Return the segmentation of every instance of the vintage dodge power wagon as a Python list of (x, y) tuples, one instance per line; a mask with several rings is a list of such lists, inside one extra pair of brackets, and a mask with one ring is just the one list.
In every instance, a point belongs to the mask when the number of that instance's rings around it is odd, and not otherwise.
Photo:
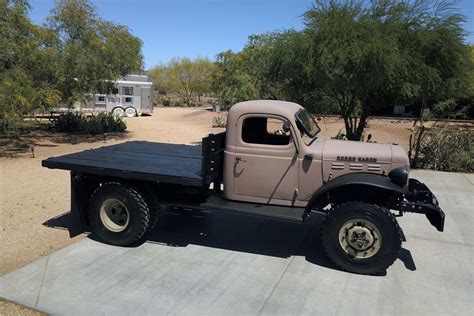
[(71, 170), (71, 223), (69, 229), (71, 237), (86, 231), (91, 232), (104, 242), (114, 245), (128, 245), (136, 242), (156, 226), (165, 205), (209, 211), (230, 211), (302, 222), (314, 211), (324, 215), (321, 233), (322, 246), (330, 259), (343, 270), (364, 274), (373, 274), (385, 271), (396, 259), (400, 251), (403, 234), (395, 218), (408, 212), (425, 214), (430, 223), (439, 231), (443, 231), (445, 215), (438, 205), (437, 199), (423, 183), (409, 177), (409, 161), (406, 153), (399, 145), (324, 139), (318, 137), (320, 129), (312, 115), (298, 104), (280, 101), (259, 100), (239, 103), (233, 106), (228, 113), (226, 132), (204, 137), (200, 146), (133, 141), (47, 159), (42, 162), (44, 167)]

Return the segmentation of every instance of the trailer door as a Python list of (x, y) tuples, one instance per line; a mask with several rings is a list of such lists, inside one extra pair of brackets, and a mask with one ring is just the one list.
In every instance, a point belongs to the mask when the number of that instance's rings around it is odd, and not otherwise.
[(152, 100), (151, 95), (152, 97), (151, 91), (152, 91), (151, 87), (142, 87), (141, 104), (141, 106), (142, 112), (149, 113), (153, 112), (152, 111)]

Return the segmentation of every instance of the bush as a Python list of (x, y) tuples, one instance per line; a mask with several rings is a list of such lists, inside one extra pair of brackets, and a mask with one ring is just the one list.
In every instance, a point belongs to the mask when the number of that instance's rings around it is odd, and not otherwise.
[(171, 100), (168, 98), (164, 98), (162, 102), (163, 106), (170, 106), (171, 104)]
[(214, 117), (212, 123), (212, 127), (215, 128), (222, 127), (226, 127), (226, 120), (223, 116), (219, 115), (218, 115)]
[(53, 123), (53, 127), (59, 131), (68, 133), (87, 134), (94, 135), (115, 132), (124, 132), (126, 129), (126, 125), (122, 118), (118, 117), (114, 117), (111, 113), (102, 113), (88, 117), (81, 113), (67, 113), (62, 115)]
[(53, 127), (57, 129), (62, 132), (71, 133), (77, 133), (84, 130), (87, 124), (87, 120), (85, 116), (81, 113), (69, 113), (69, 112), (65, 114), (58, 117), (58, 119), (53, 122)]
[(420, 159), (421, 167), (442, 171), (457, 172), (472, 172), (474, 169), (474, 153), (473, 132), (468, 129), (459, 129), (433, 128), (422, 142), (420, 150)]

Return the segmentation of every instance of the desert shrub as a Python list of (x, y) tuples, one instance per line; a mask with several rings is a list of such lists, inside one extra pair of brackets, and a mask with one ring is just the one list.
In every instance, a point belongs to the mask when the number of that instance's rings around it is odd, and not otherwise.
[(170, 106), (171, 104), (171, 100), (168, 98), (164, 98), (162, 102), (163, 106)]
[(84, 130), (87, 123), (86, 117), (81, 113), (71, 113), (69, 112), (65, 114), (58, 117), (53, 123), (53, 127), (58, 130), (62, 132), (71, 133), (78, 133)]
[(122, 118), (118, 117), (114, 117), (111, 113), (102, 113), (88, 117), (81, 113), (66, 113), (53, 122), (53, 128), (59, 131), (68, 133), (87, 134), (94, 135), (115, 132), (124, 132), (126, 129), (126, 125)]
[(99, 120), (100, 124), (104, 127), (104, 132), (123, 132), (127, 129), (125, 121), (122, 118), (113, 116), (111, 113), (101, 113), (96, 116), (92, 116), (90, 120), (95, 120), (93, 119)]
[(219, 115), (218, 115), (214, 117), (212, 123), (212, 127), (215, 128), (222, 127), (226, 127), (226, 120), (223, 116)]
[(421, 167), (442, 171), (459, 172), (472, 172), (474, 169), (474, 146), (473, 138), (474, 134), (472, 130), (466, 129), (433, 128), (422, 142), (420, 150), (420, 159)]

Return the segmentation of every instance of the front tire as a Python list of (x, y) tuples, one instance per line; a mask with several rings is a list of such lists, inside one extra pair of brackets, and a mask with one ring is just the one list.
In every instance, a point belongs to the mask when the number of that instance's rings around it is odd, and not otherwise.
[(109, 244), (120, 246), (129, 245), (138, 241), (146, 233), (150, 219), (150, 212), (144, 198), (133, 187), (124, 185), (116, 182), (110, 182), (102, 185), (96, 189), (91, 198), (89, 208), (89, 216), (91, 224), (92, 233), (101, 240)]
[(378, 274), (384, 272), (398, 257), (401, 247), (402, 235), (401, 230), (393, 214), (386, 208), (361, 202), (348, 202), (336, 206), (329, 212), (323, 225), (321, 231), (322, 245), (328, 256), (336, 265), (345, 271), (362, 274)]

